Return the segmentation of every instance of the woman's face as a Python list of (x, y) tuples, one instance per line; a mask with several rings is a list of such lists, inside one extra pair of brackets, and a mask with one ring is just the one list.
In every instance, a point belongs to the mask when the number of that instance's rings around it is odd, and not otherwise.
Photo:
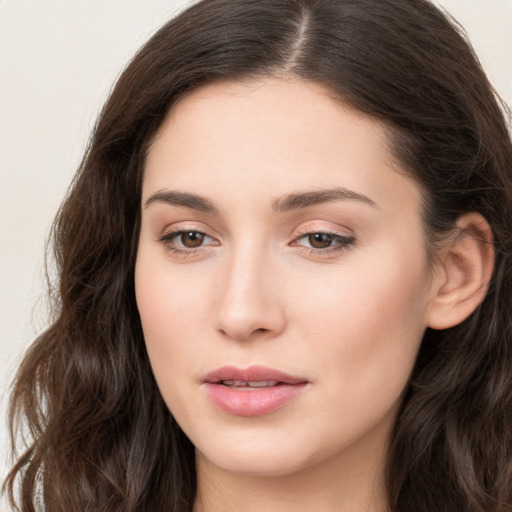
[(300, 81), (268, 80), (246, 84), (222, 83), (202, 87), (180, 101), (168, 115), (149, 151), (143, 184), (142, 221), (135, 276), (137, 301), (150, 360), (160, 391), (172, 414), (197, 448), (198, 464), (209, 464), (227, 471), (265, 475), (285, 475), (325, 462), (361, 468), (381, 463), (386, 444), (425, 329), (431, 291), (421, 220), (419, 186), (399, 171), (389, 155), (384, 126), (334, 101), (321, 86)]

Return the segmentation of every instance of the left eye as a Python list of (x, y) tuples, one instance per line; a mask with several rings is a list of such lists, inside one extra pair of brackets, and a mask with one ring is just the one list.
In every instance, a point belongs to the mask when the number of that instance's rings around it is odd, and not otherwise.
[(351, 237), (348, 237), (337, 234), (324, 232), (313, 232), (300, 236), (296, 241), (296, 245), (301, 245), (312, 249), (319, 250), (326, 249), (343, 248), (351, 244), (355, 240)]

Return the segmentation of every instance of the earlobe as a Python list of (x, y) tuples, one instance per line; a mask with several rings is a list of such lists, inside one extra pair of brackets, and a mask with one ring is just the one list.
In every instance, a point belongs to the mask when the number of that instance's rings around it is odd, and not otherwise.
[(488, 289), (494, 266), (494, 252), (492, 231), (488, 223), (483, 216), (475, 212), (471, 212), (460, 217), (457, 222), (457, 227), (449, 243), (440, 250), (437, 276), (434, 280), (431, 298), (429, 302), (427, 317), (427, 326), (435, 329), (447, 329), (460, 323), (470, 316), (484, 299)]

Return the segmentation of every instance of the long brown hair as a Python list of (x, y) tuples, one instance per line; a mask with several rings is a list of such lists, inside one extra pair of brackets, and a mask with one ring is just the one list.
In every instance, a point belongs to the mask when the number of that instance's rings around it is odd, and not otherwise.
[(512, 510), (512, 147), (502, 111), (473, 51), (456, 24), (425, 0), (201, 0), (168, 23), (139, 51), (119, 79), (100, 116), (79, 171), (54, 224), (52, 239), (60, 279), (51, 292), (56, 298), (53, 324), (31, 345), (14, 383), (10, 414), (14, 445), (17, 424), (25, 434), (26, 444), (4, 486), (22, 511), (79, 512), (191, 511), (195, 492), (194, 449), (164, 404), (151, 373), (134, 296), (133, 274), (139, 228), (140, 190), (146, 152), (171, 105), (197, 86), (220, 79), (241, 80), (263, 76), (289, 75), (323, 84), (354, 108), (384, 122), (389, 128), (391, 149), (404, 168), (425, 189), (423, 213), (427, 245), (431, 247), (438, 236), (453, 228), (457, 217), (469, 211), (481, 212), (492, 228), (497, 260), (488, 295), (477, 311), (461, 324), (446, 331), (427, 330), (398, 418), (388, 456), (387, 481), (390, 511), (399, 512), (503, 512)]

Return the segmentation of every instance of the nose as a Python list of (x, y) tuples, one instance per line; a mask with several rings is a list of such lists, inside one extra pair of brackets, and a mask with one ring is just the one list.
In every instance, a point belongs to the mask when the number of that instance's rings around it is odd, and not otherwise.
[(239, 341), (260, 338), (272, 338), (277, 336), (285, 329), (286, 321), (284, 305), (280, 299), (282, 292), (280, 273), (269, 257), (265, 257), (255, 254), (253, 250), (251, 254), (239, 255), (226, 262), (226, 271), (219, 274), (220, 286), (220, 294), (217, 305), (217, 329), (224, 335)]

